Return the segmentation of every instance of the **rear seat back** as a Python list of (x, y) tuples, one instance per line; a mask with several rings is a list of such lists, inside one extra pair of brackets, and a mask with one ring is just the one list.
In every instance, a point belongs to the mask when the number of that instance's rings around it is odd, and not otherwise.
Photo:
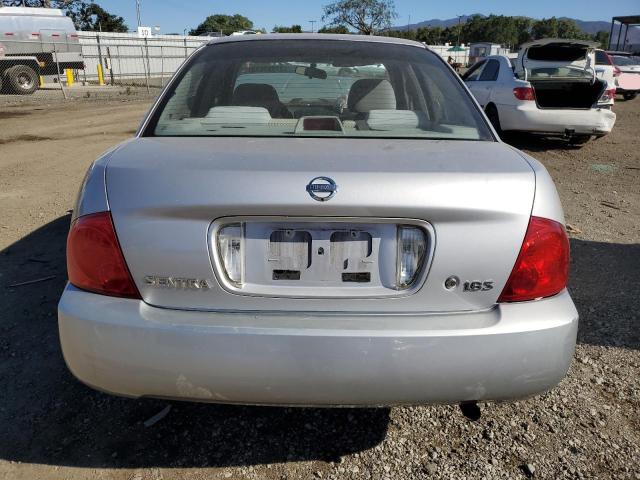
[(262, 107), (268, 110), (269, 114), (274, 118), (293, 118), (293, 116), (286, 106), (280, 100), (276, 90), (273, 86), (268, 84), (247, 83), (238, 85), (235, 89), (231, 103), (235, 106), (258, 107)]

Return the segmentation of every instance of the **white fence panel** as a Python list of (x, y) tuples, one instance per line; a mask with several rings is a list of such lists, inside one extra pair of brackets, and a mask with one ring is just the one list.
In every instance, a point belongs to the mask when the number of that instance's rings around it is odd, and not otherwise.
[(79, 38), (86, 67), (84, 74), (85, 78), (90, 81), (98, 80), (97, 67), (100, 62), (103, 66), (105, 81), (109, 83), (131, 84), (129, 83), (144, 84), (148, 79), (153, 86), (163, 85), (180, 66), (189, 55), (211, 39), (200, 37), (160, 35), (144, 38), (139, 37), (137, 33), (109, 33), (88, 32), (80, 31)]

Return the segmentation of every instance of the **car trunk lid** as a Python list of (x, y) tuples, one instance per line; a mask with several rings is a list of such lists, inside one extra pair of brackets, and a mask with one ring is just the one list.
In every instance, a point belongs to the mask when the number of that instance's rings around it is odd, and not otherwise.
[[(430, 312), (478, 310), (493, 306), (515, 263), (529, 220), (535, 189), (534, 172), (518, 153), (498, 142), (362, 139), (222, 138), (139, 138), (115, 152), (109, 162), (106, 177), (108, 199), (119, 241), (137, 287), (146, 302), (159, 307), (202, 310), (361, 312)], [(414, 287), (402, 291), (394, 287), (398, 225), (416, 226), (426, 235), (426, 248), (423, 269)], [(245, 264), (253, 283), (234, 288), (221, 271), (216, 227), (229, 223), (243, 225), (247, 246)], [(331, 200), (315, 201), (305, 187), (318, 175), (333, 179), (339, 188)], [(309, 250), (316, 256), (320, 247), (327, 250), (324, 257), (313, 257), (315, 273), (309, 270)], [(459, 280), (459, 287), (448, 291), (443, 283), (452, 276)]]
[(598, 45), (593, 42), (577, 40), (546, 39), (530, 42), (522, 46), (516, 61), (515, 72), (518, 78), (529, 81), (534, 89), (538, 107), (545, 108), (561, 109), (565, 108), (588, 109), (597, 103), (606, 88), (606, 82), (601, 80), (597, 79), (595, 68), (595, 49)]

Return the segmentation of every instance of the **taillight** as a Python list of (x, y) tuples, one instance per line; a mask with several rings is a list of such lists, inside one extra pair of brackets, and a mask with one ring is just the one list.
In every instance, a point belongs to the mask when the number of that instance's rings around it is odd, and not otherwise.
[(242, 224), (230, 224), (220, 229), (217, 237), (218, 249), (222, 262), (225, 273), (230, 281), (237, 287), (241, 287), (244, 280), (244, 262), (243, 245), (244, 237)]
[(565, 288), (568, 280), (570, 255), (569, 250), (569, 242), (563, 225), (555, 221), (538, 217), (531, 217), (522, 247), (509, 279), (497, 302), (515, 302), (532, 300), (557, 294)]
[(513, 89), (514, 96), (518, 99), (526, 101), (535, 101), (535, 90), (531, 87), (517, 87)]
[(615, 100), (616, 90), (615, 88), (613, 89), (609, 89), (604, 92), (599, 101), (602, 102), (607, 102)]
[(427, 247), (427, 242), (424, 231), (419, 228), (411, 226), (398, 226), (397, 233), (397, 251), (396, 274), (396, 288), (400, 290), (409, 288), (415, 283), (423, 265)]
[(120, 247), (109, 212), (101, 212), (77, 218), (73, 223), (67, 240), (67, 268), (70, 283), (78, 288), (96, 293), (105, 295), (140, 299), (140, 295), (131, 277)]

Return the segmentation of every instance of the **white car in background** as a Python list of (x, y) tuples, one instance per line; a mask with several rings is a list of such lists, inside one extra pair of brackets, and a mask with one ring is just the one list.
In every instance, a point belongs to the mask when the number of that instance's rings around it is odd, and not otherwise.
[(635, 98), (640, 90), (640, 58), (636, 56), (632, 56), (627, 54), (616, 53), (612, 53), (611, 56), (613, 62), (620, 73), (617, 79), (616, 84), (617, 88), (616, 93), (623, 95), (624, 100), (631, 100)]
[(575, 40), (543, 39), (523, 45), (513, 65), (508, 57), (499, 55), (489, 57), (471, 67), (463, 76), (464, 81), (484, 110), (498, 132), (515, 131), (527, 132), (550, 136), (565, 137), (575, 144), (585, 143), (593, 136), (599, 137), (611, 132), (617, 116), (610, 110), (616, 88), (605, 80), (597, 77), (595, 69), (595, 43)]
[[(595, 70), (597, 78), (607, 81), (608, 85), (607, 89), (613, 89), (617, 84), (617, 79), (620, 75), (621, 71), (614, 63), (610, 55), (602, 49), (595, 49)], [(612, 96), (608, 102), (601, 102), (613, 105), (614, 101), (614, 96)]]

